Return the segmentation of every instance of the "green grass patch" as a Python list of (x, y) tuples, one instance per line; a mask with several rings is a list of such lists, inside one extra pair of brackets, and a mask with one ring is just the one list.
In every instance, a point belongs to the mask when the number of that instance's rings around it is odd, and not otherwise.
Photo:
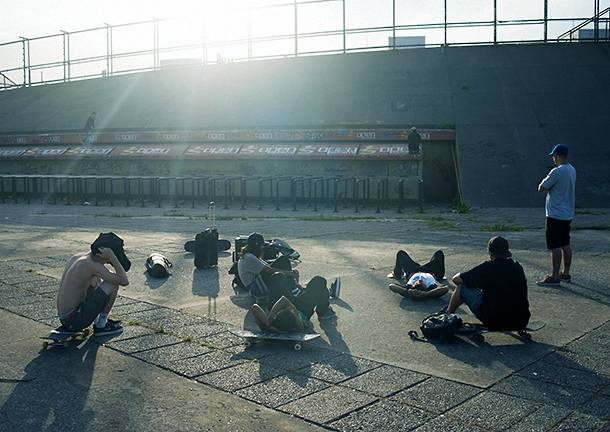
[(610, 226), (606, 224), (599, 224), (601, 225), (596, 225), (584, 227), (573, 227), (574, 230), (610, 230)]
[(576, 210), (575, 213), (576, 214), (596, 215), (603, 215), (607, 213), (601, 211), (583, 210)]
[(363, 220), (376, 220), (380, 218), (373, 216), (327, 216), (320, 214), (321, 215), (309, 216), (299, 216), (295, 217), (296, 220), (305, 221), (342, 221)]
[(135, 215), (121, 214), (116, 213), (112, 214), (95, 214), (92, 216), (97, 217), (104, 217), (123, 218), (127, 218), (144, 217), (148, 217), (151, 215)]
[(504, 224), (496, 223), (491, 225), (487, 225), (481, 228), (482, 231), (523, 231), (523, 228), (519, 227), (515, 227), (505, 226)]

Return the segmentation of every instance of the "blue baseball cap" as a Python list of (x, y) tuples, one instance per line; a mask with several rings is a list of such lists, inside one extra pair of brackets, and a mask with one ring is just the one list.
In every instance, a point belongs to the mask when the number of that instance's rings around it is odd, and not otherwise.
[(556, 155), (567, 156), (569, 152), (567, 146), (563, 144), (557, 144), (552, 150), (552, 152), (548, 155)]

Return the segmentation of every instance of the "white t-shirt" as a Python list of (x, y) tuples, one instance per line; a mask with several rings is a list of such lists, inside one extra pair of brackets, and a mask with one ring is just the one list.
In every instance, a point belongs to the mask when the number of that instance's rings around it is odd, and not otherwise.
[(569, 164), (563, 164), (550, 171), (548, 175), (543, 180), (540, 185), (549, 190), (546, 197), (546, 216), (552, 218), (560, 220), (572, 220), (574, 215), (575, 199), (575, 192), (576, 170)]
[(423, 272), (418, 272), (411, 275), (407, 284), (411, 286), (412, 286), (420, 280), (424, 280), (423, 281), (425, 285), (427, 289), (428, 288), (432, 285), (436, 285), (436, 280), (434, 276), (432, 274)]
[(239, 276), (245, 286), (248, 286), (256, 276), (260, 274), (265, 266), (264, 262), (262, 261), (252, 253), (246, 253), (238, 260), (238, 270)]

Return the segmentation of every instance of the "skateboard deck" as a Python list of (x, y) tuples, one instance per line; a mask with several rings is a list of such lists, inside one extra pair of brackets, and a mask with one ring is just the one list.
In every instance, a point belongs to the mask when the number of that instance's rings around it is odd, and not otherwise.
[(252, 345), (256, 339), (281, 340), (294, 341), (294, 349), (298, 351), (302, 348), (302, 342), (314, 339), (321, 335), (317, 333), (297, 333), (283, 334), (270, 332), (256, 331), (252, 331), (234, 328), (230, 328), (229, 331), (235, 335), (244, 338), (246, 347), (248, 347)]
[(74, 332), (68, 330), (62, 326), (61, 326), (56, 329), (51, 331), (45, 335), (39, 338), (44, 339), (43, 348), (47, 348), (49, 345), (54, 346), (62, 346), (66, 348), (70, 346), (70, 341), (74, 339), (86, 339), (91, 332), (89, 328)]
[[(531, 321), (525, 329), (515, 330), (519, 336), (529, 341), (532, 337), (530, 333), (537, 331), (545, 327), (546, 323), (543, 321)], [(485, 341), (484, 333), (511, 333), (514, 331), (491, 330), (483, 326), (477, 325), (475, 331), (472, 335), (473, 338), (479, 341)]]
[[(230, 249), (231, 247), (231, 243), (229, 240), (219, 239), (218, 242), (218, 251), (225, 251)], [(188, 241), (184, 244), (184, 248), (186, 252), (189, 252), (194, 253), (195, 251), (195, 240), (191, 240), (193, 241)]]
[[(403, 274), (400, 279), (394, 278), (393, 272), (391, 272), (387, 274), (387, 278), (392, 278), (397, 280), (406, 279), (407, 277), (407, 275), (403, 273)], [(447, 277), (445, 275), (442, 280), (445, 281), (447, 280)]]

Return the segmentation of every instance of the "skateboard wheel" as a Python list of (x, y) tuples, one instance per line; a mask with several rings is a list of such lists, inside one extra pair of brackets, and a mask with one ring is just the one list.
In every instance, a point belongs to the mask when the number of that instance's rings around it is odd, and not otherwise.
[(476, 340), (480, 342), (483, 342), (485, 338), (484, 337), (482, 334), (474, 334), (472, 337)]
[(518, 334), (522, 337), (527, 340), (530, 340), (532, 336), (531, 335), (531, 334), (525, 331), (519, 331)]
[(300, 343), (295, 343), (294, 348), (294, 349), (298, 351), (301, 350), (302, 347)]
[(70, 345), (71, 344), (67, 341), (64, 341), (66, 342), (62, 342), (64, 343), (62, 344), (64, 348), (68, 348)]
[(44, 343), (43, 341), (43, 348), (47, 348), (49, 344), (49, 343), (45, 341)]
[(251, 339), (245, 339), (245, 343), (244, 341), (245, 347), (249, 347), (253, 344), (253, 340)]

